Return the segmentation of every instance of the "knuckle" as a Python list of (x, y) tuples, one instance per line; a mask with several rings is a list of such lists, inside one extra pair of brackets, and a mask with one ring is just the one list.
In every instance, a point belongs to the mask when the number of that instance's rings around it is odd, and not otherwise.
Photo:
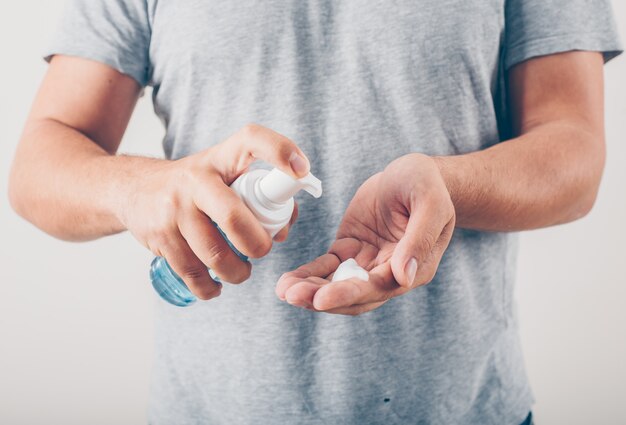
[(198, 281), (204, 280), (208, 272), (204, 266), (197, 265), (196, 263), (192, 265), (184, 265), (182, 268), (182, 276), (183, 280), (187, 281), (188, 280), (194, 283), (201, 283)]
[(184, 181), (186, 186), (195, 186), (200, 183), (202, 173), (201, 170), (206, 168), (206, 166), (195, 164), (193, 164), (184, 168), (181, 172), (181, 177), (180, 181)]
[(422, 254), (425, 255), (429, 254), (434, 249), (437, 239), (437, 238), (431, 230), (426, 230), (423, 235), (421, 246)]
[(171, 244), (170, 238), (167, 235), (167, 231), (163, 230), (163, 228), (157, 228), (152, 233), (150, 247), (161, 252), (170, 250)]
[(208, 277), (208, 272), (205, 266), (203, 265), (192, 264), (194, 265), (183, 265), (180, 275), (183, 280), (197, 297), (203, 300), (207, 300), (216, 297), (216, 289), (219, 290), (219, 286), (214, 285)]
[(178, 196), (173, 191), (169, 191), (162, 195), (160, 201), (160, 205), (159, 207), (164, 221), (173, 221), (175, 218), (180, 207), (180, 201)]
[(292, 154), (296, 148), (296, 144), (286, 137), (282, 136), (275, 139), (272, 145), (273, 148), (279, 156), (284, 157), (288, 159)]
[(229, 248), (222, 246), (219, 244), (212, 244), (207, 248), (206, 257), (207, 261), (209, 265), (219, 263), (226, 259), (228, 252)]
[(240, 211), (235, 207), (231, 207), (226, 211), (222, 221), (221, 227), (228, 229), (237, 229), (240, 225), (242, 221), (242, 215)]
[(241, 132), (243, 136), (253, 138), (257, 136), (262, 129), (263, 127), (255, 123), (247, 123), (241, 130)]

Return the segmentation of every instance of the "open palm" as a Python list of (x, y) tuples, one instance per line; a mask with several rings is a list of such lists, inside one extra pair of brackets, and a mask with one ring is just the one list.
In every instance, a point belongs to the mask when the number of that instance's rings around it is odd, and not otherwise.
[[(442, 255), (447, 247), (454, 229), (455, 217), (453, 205), (437, 166), (431, 158), (420, 154), (412, 154), (400, 158), (393, 162), (382, 172), (374, 175), (362, 184), (352, 200), (339, 227), (335, 240), (326, 254), (282, 276), (278, 283), (276, 290), (278, 296), (293, 305), (314, 310), (343, 314), (359, 314), (376, 308), (391, 298), (405, 293), (417, 286), (428, 283), (435, 274)], [(354, 279), (331, 282), (333, 274), (341, 262), (354, 257), (358, 264), (369, 272), (369, 281)]]

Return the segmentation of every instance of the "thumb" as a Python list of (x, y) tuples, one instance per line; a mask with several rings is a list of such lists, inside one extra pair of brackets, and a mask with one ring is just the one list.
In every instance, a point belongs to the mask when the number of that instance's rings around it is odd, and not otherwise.
[(441, 218), (434, 214), (429, 213), (428, 208), (424, 204), (419, 208), (412, 208), (404, 234), (394, 250), (391, 260), (392, 271), (395, 279), (401, 287), (413, 288), (428, 276), (421, 275), (430, 274), (432, 255), (438, 251), (443, 252), (447, 246), (447, 239), (441, 248), (439, 241), (446, 225), (441, 223)]

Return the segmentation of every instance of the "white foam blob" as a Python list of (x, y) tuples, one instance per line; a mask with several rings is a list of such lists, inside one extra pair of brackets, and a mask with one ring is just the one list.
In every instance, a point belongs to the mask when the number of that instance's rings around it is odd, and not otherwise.
[(369, 280), (369, 275), (367, 271), (358, 265), (358, 263), (352, 258), (345, 261), (339, 265), (333, 276), (332, 282), (354, 278), (362, 280), (367, 281)]

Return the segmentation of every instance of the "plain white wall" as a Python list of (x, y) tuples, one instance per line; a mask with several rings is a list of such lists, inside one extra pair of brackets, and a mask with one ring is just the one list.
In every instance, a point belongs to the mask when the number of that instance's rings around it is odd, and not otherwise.
[[(154, 299), (147, 275), (151, 255), (127, 234), (83, 244), (71, 244), (52, 239), (16, 216), (10, 209), (6, 197), (7, 175), (13, 152), (31, 102), (46, 66), (39, 56), (59, 17), (64, 0), (32, 0), (0, 4), (0, 126), (3, 130), (0, 145), (0, 423), (17, 425), (45, 423), (82, 424), (145, 424), (152, 346), (152, 307)], [(529, 373), (537, 400), (535, 411), (540, 425), (626, 425), (626, 279), (624, 275), (626, 226), (626, 58), (621, 57), (606, 67), (606, 87), (608, 160), (603, 184), (595, 209), (587, 218), (570, 225), (522, 234), (517, 291), (521, 330)], [(140, 102), (123, 143), (122, 151), (160, 156), (162, 127), (153, 114), (149, 94)], [(622, 33), (626, 37), (626, 3), (619, 1), (613, 3)]]

